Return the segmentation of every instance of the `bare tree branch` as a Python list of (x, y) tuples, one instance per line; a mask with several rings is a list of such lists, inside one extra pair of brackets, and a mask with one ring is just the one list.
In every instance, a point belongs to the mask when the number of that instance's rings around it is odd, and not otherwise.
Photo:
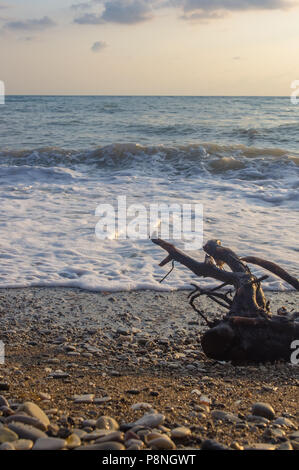
[(274, 263), (257, 257), (249, 256), (250, 257), (245, 257), (241, 260), (251, 264), (257, 265), (271, 272), (285, 281), (289, 284), (293, 286), (296, 290), (299, 290), (299, 280), (292, 276), (286, 271), (278, 265)]

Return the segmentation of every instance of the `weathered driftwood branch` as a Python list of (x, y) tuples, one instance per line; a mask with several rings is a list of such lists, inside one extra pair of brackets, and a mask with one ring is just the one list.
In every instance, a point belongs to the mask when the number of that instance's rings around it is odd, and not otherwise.
[[(299, 290), (299, 281), (277, 265), (271, 262), (254, 257), (241, 258), (230, 249), (222, 246), (219, 240), (209, 240), (203, 248), (206, 253), (206, 257), (204, 262), (197, 261), (171, 244), (160, 239), (151, 240), (166, 251), (168, 255), (159, 265), (163, 266), (170, 262), (177, 261), (189, 269), (199, 277), (210, 277), (222, 282), (221, 285), (209, 290), (205, 290), (195, 285), (195, 289), (190, 295), (190, 304), (205, 320), (210, 328), (202, 337), (202, 347), (207, 356), (219, 360), (248, 361), (271, 361), (280, 359), (289, 360), (292, 352), (291, 347), (292, 341), (299, 338), (299, 323), (293, 318), (272, 315), (260, 283), (268, 276), (258, 279), (251, 272), (246, 263), (256, 264), (273, 273)], [(200, 295), (205, 295), (229, 311), (221, 320), (210, 322), (205, 316), (202, 311), (195, 307), (194, 302)], [(234, 299), (229, 299), (227, 294), (216, 292), (220, 288), (231, 284), (235, 290)], [(222, 268), (227, 265), (232, 271), (227, 271)]]
[(242, 258), (242, 261), (245, 261), (246, 263), (253, 264), (257, 265), (271, 272), (279, 277), (284, 280), (291, 285), (297, 290), (299, 290), (299, 280), (292, 276), (278, 265), (272, 262), (256, 257), (249, 256), (249, 257)]

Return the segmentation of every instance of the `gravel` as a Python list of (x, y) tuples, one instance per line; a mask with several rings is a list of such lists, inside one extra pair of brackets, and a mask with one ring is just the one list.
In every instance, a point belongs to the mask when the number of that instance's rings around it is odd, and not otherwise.
[[(110, 295), (67, 289), (24, 289), (2, 290), (0, 297), (1, 331), (0, 339), (4, 340), (6, 363), (0, 366), (0, 450), (65, 449), (92, 450), (191, 449), (214, 450), (295, 450), (299, 450), (298, 366), (282, 363), (256, 365), (235, 365), (215, 362), (206, 358), (200, 347), (200, 333), (205, 327), (199, 323), (196, 327), (194, 313), (188, 309), (185, 292), (159, 293), (150, 292), (114, 293), (112, 303)], [(271, 294), (273, 302), (295, 304), (295, 294)], [(209, 312), (210, 305), (207, 301), (205, 308)]]

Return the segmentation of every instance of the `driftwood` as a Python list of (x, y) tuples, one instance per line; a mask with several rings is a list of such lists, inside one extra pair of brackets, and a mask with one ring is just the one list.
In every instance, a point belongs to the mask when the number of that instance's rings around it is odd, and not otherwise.
[[(217, 360), (230, 360), (236, 362), (242, 362), (246, 361), (261, 362), (280, 360), (289, 361), (292, 353), (291, 344), (294, 340), (299, 340), (299, 315), (288, 313), (283, 307), (278, 310), (279, 315), (273, 315), (270, 309), (270, 302), (266, 300), (261, 284), (268, 276), (258, 278), (252, 274), (247, 264), (255, 264), (269, 271), (284, 280), (297, 290), (299, 290), (299, 281), (276, 264), (256, 257), (241, 258), (230, 249), (222, 246), (219, 240), (209, 240), (203, 248), (206, 254), (205, 262), (197, 261), (171, 244), (161, 239), (152, 239), (153, 243), (157, 244), (169, 254), (159, 265), (163, 266), (170, 262), (178, 262), (186, 267), (199, 277), (211, 277), (222, 283), (213, 289), (205, 290), (193, 283), (194, 289), (189, 296), (191, 306), (206, 322), (209, 328), (202, 336), (201, 341), (203, 350), (208, 357)], [(221, 320), (209, 321), (202, 311), (196, 307), (194, 301), (204, 294), (227, 311)], [(226, 292), (218, 290), (231, 285), (233, 289)], [(229, 267), (230, 271), (224, 269), (225, 264)]]

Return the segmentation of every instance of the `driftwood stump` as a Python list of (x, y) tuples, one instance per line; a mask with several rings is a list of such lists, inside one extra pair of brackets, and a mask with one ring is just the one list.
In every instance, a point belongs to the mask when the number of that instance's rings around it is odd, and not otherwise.
[[(219, 240), (209, 240), (203, 248), (206, 254), (205, 262), (199, 262), (166, 241), (159, 239), (152, 239), (153, 243), (157, 244), (168, 253), (167, 257), (161, 262), (160, 266), (176, 261), (187, 267), (195, 274), (200, 277), (209, 277), (221, 281), (221, 285), (209, 290), (205, 290), (194, 284), (194, 291), (189, 295), (191, 307), (205, 319), (209, 329), (202, 335), (201, 342), (203, 350), (208, 357), (218, 360), (261, 362), (280, 360), (289, 361), (293, 351), (291, 345), (294, 340), (299, 340), (299, 313), (290, 314), (283, 308), (279, 309), (279, 315), (273, 315), (270, 309), (270, 302), (266, 300), (261, 283), (269, 276), (264, 276), (259, 279), (252, 274), (247, 264), (254, 264), (268, 270), (287, 282), (298, 291), (299, 289), (299, 281), (277, 265), (271, 262), (255, 257), (240, 258), (231, 249), (223, 247)], [(194, 301), (204, 294), (228, 311), (221, 319), (211, 322), (205, 317), (204, 313), (195, 306)], [(233, 291), (225, 292), (218, 290), (227, 286), (233, 286)], [(224, 270), (224, 265), (228, 266), (231, 271)]]

